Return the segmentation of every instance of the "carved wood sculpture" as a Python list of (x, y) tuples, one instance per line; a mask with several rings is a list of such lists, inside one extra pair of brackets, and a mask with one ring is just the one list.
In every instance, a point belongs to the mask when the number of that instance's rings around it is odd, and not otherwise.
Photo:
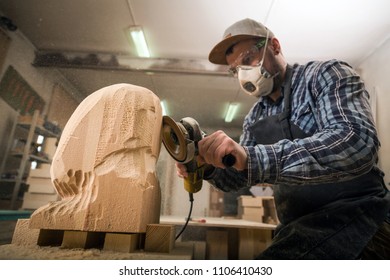
[(113, 232), (145, 232), (147, 224), (159, 223), (161, 196), (159, 185), (155, 170), (156, 163), (160, 152), (162, 115), (160, 101), (154, 93), (144, 88), (127, 84), (117, 84), (99, 90), (91, 94), (78, 106), (65, 127), (52, 163), (51, 172), (51, 178), (56, 190), (61, 197), (60, 201), (50, 203), (36, 210), (30, 218), (30, 228)]

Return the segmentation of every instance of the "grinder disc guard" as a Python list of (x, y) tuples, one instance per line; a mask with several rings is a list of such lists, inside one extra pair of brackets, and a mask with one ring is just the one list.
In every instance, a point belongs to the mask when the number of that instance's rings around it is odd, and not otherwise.
[(195, 148), (193, 142), (188, 139), (188, 135), (187, 131), (181, 123), (176, 122), (168, 116), (163, 116), (162, 133), (162, 141), (166, 149), (171, 156), (177, 161), (181, 163), (185, 163), (192, 159)]

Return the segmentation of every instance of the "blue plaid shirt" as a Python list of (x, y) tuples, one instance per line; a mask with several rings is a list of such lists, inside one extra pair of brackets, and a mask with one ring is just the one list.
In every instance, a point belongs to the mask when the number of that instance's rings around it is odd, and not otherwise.
[(282, 184), (317, 184), (348, 180), (367, 172), (376, 167), (379, 144), (368, 100), (369, 96), (360, 77), (348, 64), (335, 60), (323, 62), (311, 62), (305, 65), (294, 65), (291, 94), (291, 121), (311, 136), (303, 139), (296, 139), (292, 141), (285, 139), (271, 145), (265, 145), (257, 144), (248, 127), (259, 119), (281, 113), (284, 108), (283, 97), (275, 103), (267, 97), (261, 98), (256, 102), (244, 120), (243, 133), (239, 142), (246, 149), (248, 156), (248, 169), (240, 172), (232, 168), (226, 169), (216, 169), (206, 178), (212, 184), (225, 191), (234, 190), (255, 185), (259, 183)]

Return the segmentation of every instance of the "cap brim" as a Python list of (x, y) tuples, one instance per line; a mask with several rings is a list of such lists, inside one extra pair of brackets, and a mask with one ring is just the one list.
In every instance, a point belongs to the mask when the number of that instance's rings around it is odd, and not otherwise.
[(236, 36), (231, 36), (223, 40), (215, 46), (214, 47), (211, 51), (209, 55), (209, 61), (215, 64), (225, 65), (229, 65), (228, 64), (226, 60), (226, 52), (230, 47), (243, 40), (255, 38), (262, 38), (262, 36), (246, 35), (234, 35)]

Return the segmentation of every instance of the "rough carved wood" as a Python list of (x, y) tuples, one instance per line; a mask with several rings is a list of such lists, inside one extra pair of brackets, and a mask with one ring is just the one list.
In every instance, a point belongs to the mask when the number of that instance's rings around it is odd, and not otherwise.
[(161, 146), (161, 132), (162, 115), (160, 101), (155, 94), (144, 88), (127, 84), (117, 84), (99, 90), (88, 96), (77, 108), (64, 128), (51, 168), (51, 178), (54, 186), (62, 200), (47, 204), (34, 212), (30, 221), (30, 228), (112, 232), (130, 232), (134, 233), (146, 231), (146, 224), (159, 223), (161, 197), (159, 185), (155, 169)]

